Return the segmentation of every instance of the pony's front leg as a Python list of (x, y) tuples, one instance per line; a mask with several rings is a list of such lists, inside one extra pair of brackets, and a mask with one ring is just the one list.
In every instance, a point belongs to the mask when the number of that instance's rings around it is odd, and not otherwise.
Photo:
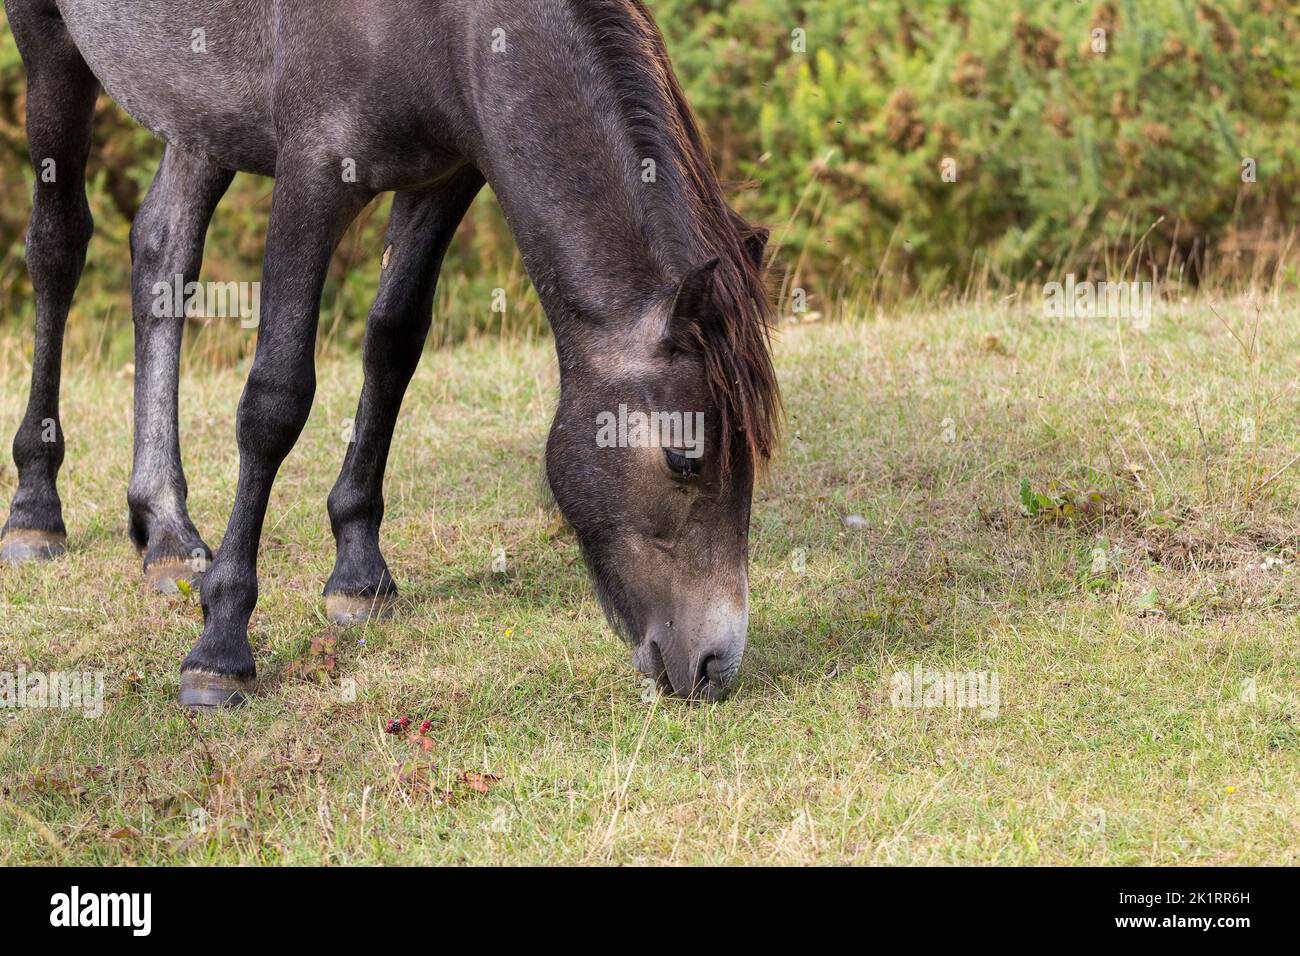
[(255, 357), (238, 410), (237, 425), (240, 466), (236, 497), (223, 541), (200, 589), (205, 630), (181, 666), (180, 703), (191, 708), (239, 706), (252, 689), (256, 671), (246, 629), (257, 599), (256, 562), (263, 523), (274, 477), (307, 422), (315, 392), (314, 352), (321, 294), (329, 260), (342, 234), (371, 195), (357, 186), (338, 181), (337, 164), (322, 156), (282, 153), (278, 162), (264, 262), (262, 308)]
[(180, 353), (185, 315), (184, 287), (199, 276), (206, 232), (212, 215), (235, 174), (205, 159), (168, 146), (151, 189), (131, 228), (133, 307), (135, 331), (135, 425), (133, 466), (129, 487), (130, 537), (143, 556), (147, 579), (159, 591), (175, 593), (177, 579), (196, 582), (212, 556), (189, 518), (187, 507), (187, 489), (180, 453), (177, 412)]
[(352, 624), (383, 613), (397, 590), (379, 546), (379, 533), (384, 511), (382, 485), (393, 434), (403, 396), (417, 365), (431, 322), (435, 287), (445, 251), (468, 206), (483, 184), (482, 176), (470, 167), (455, 174), (447, 183), (427, 193), (398, 193), (392, 208), (379, 291), (368, 318), (364, 349), (365, 381), (342, 471), (329, 497), (328, 508), (337, 547), (336, 565), (325, 589), (327, 616), (336, 623)]

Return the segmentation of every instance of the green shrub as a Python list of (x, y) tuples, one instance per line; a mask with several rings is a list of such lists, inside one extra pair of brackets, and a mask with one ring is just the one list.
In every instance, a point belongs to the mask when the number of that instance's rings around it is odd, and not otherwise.
[[(735, 199), (744, 214), (776, 226), (791, 284), (810, 291), (815, 309), (840, 292), (881, 298), (959, 291), (975, 280), (1001, 285), (1072, 271), (1114, 271), (1133, 257), (1145, 275), (1180, 269), (1196, 280), (1275, 263), (1296, 210), (1292, 187), (1300, 178), (1300, 4), (1286, 0), (1114, 0), (1094, 5), (993, 0), (651, 0), (692, 103), (706, 125), (723, 177), (747, 184)], [(486, 193), (474, 207), (448, 258), (435, 332), (441, 342), (502, 327), (539, 328), (543, 321), (496, 203)], [(129, 311), (127, 224), (151, 177), (160, 148), (107, 102), (100, 110), (91, 192), (99, 230), (77, 310), (82, 317)], [(0, 28), (0, 322), (28, 319), (30, 294), (20, 262), (30, 180), (21, 125), (23, 80), (11, 35)], [(344, 241), (327, 290), (323, 328), (339, 340), (354, 343), (376, 288), (386, 206), (381, 202)], [(207, 278), (241, 278), (258, 272), (270, 184), (241, 176), (213, 225)], [(507, 290), (506, 315), (491, 311), (493, 289)], [(1246, 161), (1254, 162), (1257, 182), (1242, 182)]]
[[(1087, 267), (1107, 254), (1122, 259), (1153, 223), (1143, 262), (1187, 261), (1199, 269), (1205, 249), (1233, 248), (1275, 238), (1282, 224), (1294, 220), (1294, 186), (1300, 179), (1300, 5), (1271, 0), (1206, 3), (1172, 0), (1034, 4), (1015, 0), (862, 0), (809, 4), (772, 0), (735, 3), (667, 0), (655, 5), (674, 42), (691, 97), (708, 120), (728, 174), (760, 183), (749, 203), (754, 214), (790, 227), (785, 241), (803, 282), (836, 286), (872, 285), (883, 270), (883, 289), (898, 291), (963, 281), (976, 268), (1011, 280)], [(945, 157), (955, 161), (956, 182), (945, 182), (940, 173)], [(1254, 159), (1258, 182), (1244, 185), (1242, 163)], [(806, 53), (794, 52), (792, 30), (806, 30)]]

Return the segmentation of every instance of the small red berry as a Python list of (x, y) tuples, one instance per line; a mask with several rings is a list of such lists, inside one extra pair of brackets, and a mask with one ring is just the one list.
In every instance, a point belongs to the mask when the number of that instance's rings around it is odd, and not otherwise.
[(430, 730), (432, 725), (430, 720), (424, 720), (419, 727), (418, 734), (423, 735)]

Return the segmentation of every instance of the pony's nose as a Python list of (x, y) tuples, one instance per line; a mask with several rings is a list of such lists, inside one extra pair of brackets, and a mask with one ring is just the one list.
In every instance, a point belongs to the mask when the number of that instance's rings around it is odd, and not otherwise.
[(640, 671), (656, 680), (661, 690), (670, 691), (678, 696), (696, 701), (715, 702), (727, 696), (733, 688), (746, 645), (747, 629), (747, 607), (729, 607), (720, 602), (704, 612), (694, 615), (681, 613), (652, 629), (633, 652), (633, 662)]
[(721, 701), (730, 693), (739, 670), (746, 642), (746, 614), (731, 614), (712, 619), (712, 637), (697, 645), (695, 663), (690, 672), (692, 679), (689, 690), (678, 687), (679, 693), (686, 690), (683, 696), (707, 702)]
[[(709, 702), (715, 702), (724, 699), (730, 692), (735, 677), (739, 669), (739, 656), (710, 653), (700, 661), (695, 679), (693, 697)], [(728, 664), (728, 656), (732, 657), (732, 661)]]
[(720, 701), (733, 690), (740, 667), (741, 658), (745, 653), (745, 639), (749, 626), (749, 606), (737, 606), (720, 601), (698, 617), (701, 627), (687, 644), (695, 664), (682, 676), (689, 679), (689, 687), (676, 687), (681, 696), (708, 702)]

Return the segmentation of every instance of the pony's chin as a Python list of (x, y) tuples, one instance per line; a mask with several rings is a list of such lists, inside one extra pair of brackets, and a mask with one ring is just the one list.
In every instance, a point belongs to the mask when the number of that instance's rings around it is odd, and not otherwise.
[(660, 649), (657, 643), (649, 637), (642, 637), (633, 650), (632, 656), (633, 664), (640, 673), (654, 680), (660, 692), (672, 694), (674, 690)]

